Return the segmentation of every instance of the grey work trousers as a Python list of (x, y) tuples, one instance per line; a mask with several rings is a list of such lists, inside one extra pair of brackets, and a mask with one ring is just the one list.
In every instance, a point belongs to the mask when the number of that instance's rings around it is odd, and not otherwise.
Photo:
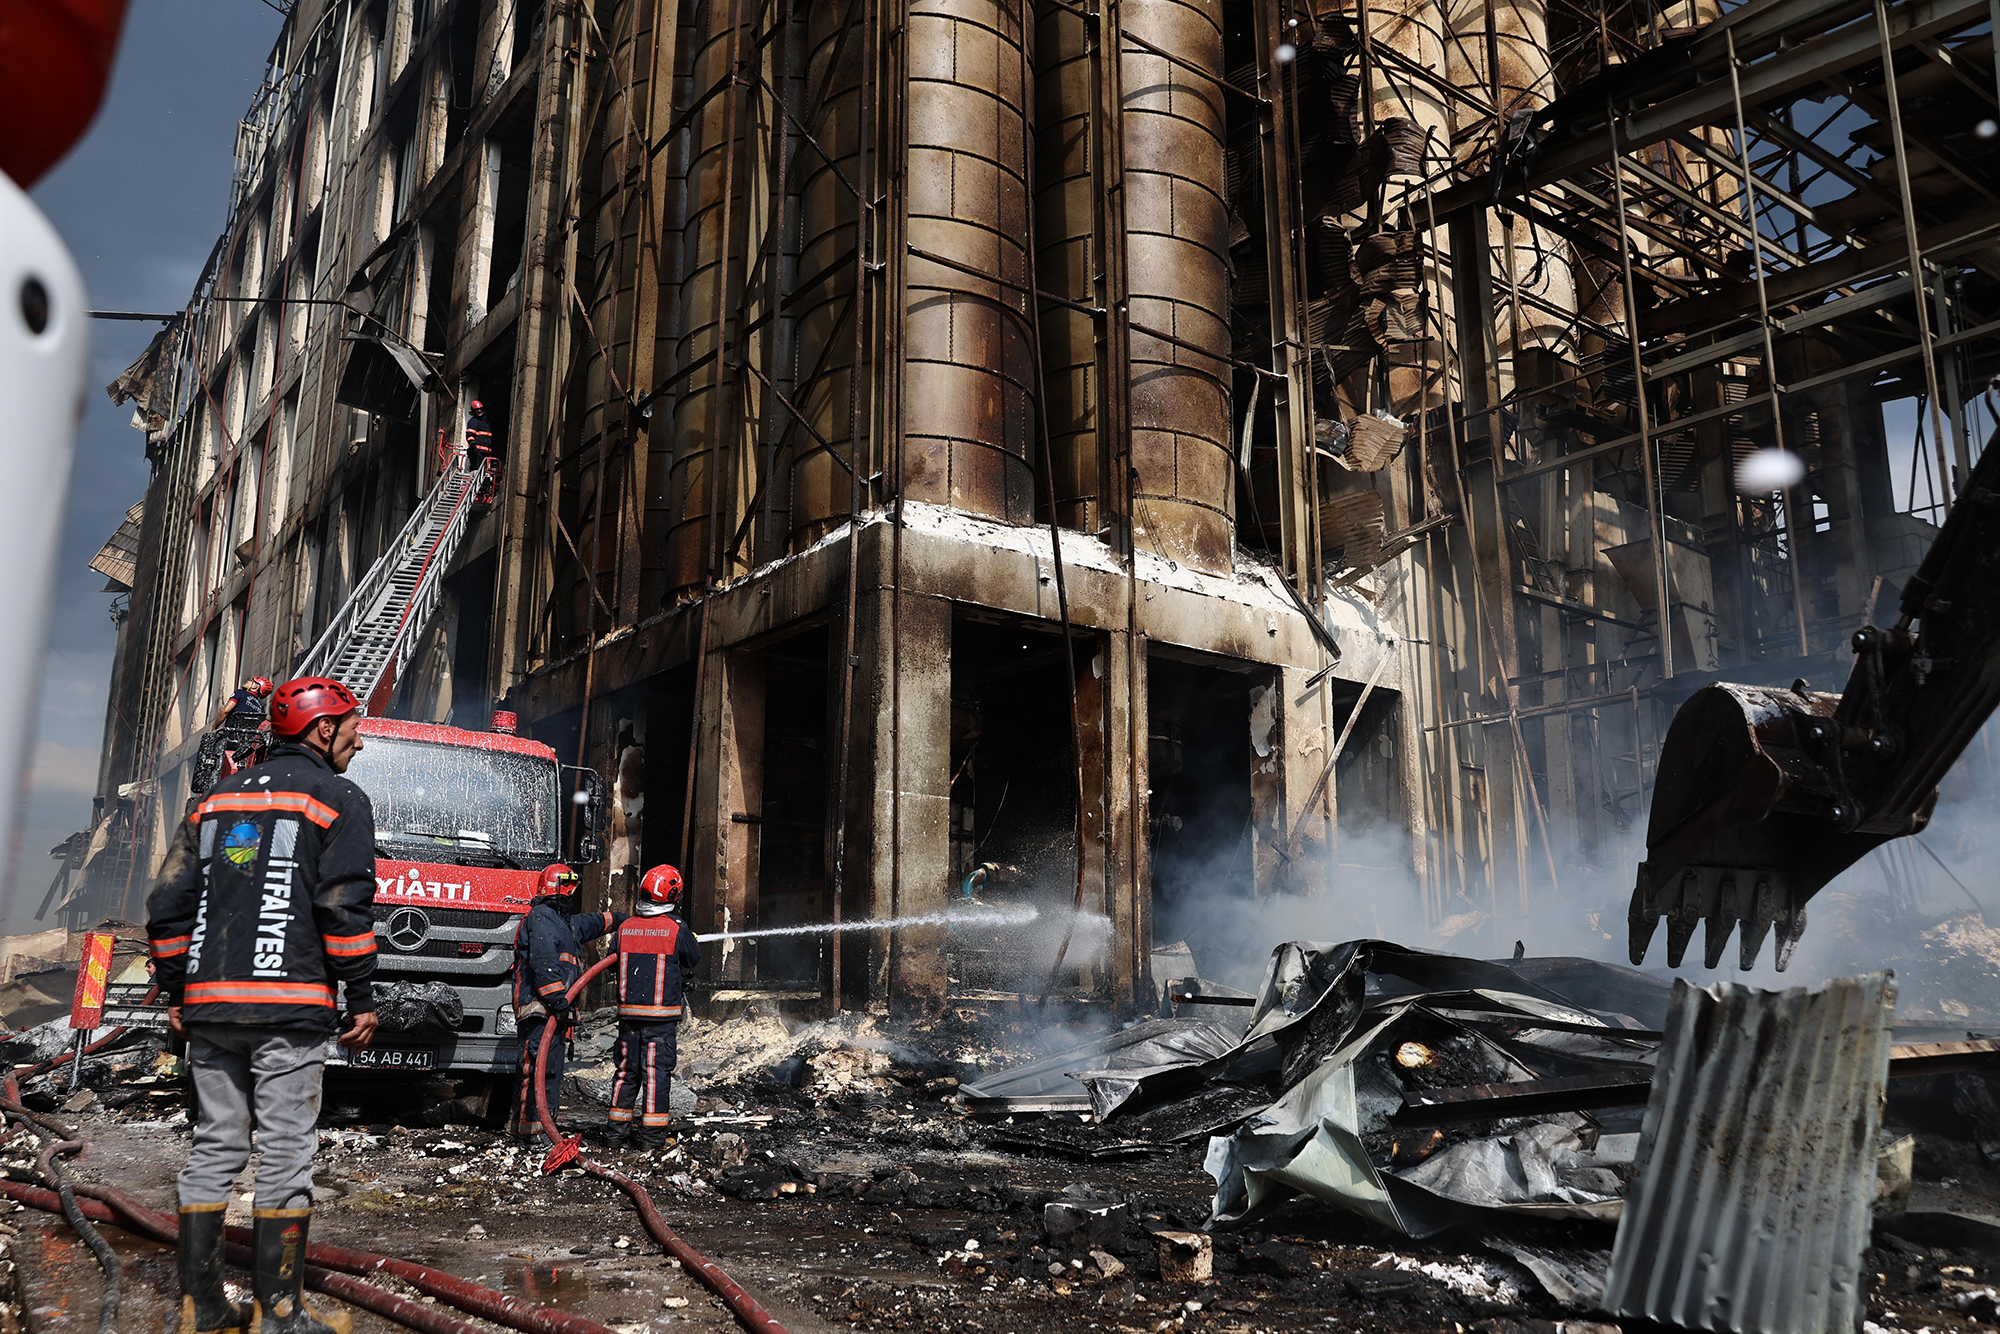
[(178, 1178), (181, 1206), (226, 1203), (231, 1185), (250, 1159), (253, 1124), (262, 1156), (255, 1184), (254, 1209), (309, 1208), (328, 1036), (306, 1030), (217, 1024), (190, 1024), (189, 1059), (200, 1107), (189, 1158)]

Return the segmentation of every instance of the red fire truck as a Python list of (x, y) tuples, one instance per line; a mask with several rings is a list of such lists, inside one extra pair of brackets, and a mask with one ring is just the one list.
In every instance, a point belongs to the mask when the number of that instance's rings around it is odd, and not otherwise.
[[(604, 785), (595, 772), (560, 765), (552, 747), (513, 734), (513, 714), (496, 712), (494, 730), (485, 732), (366, 715), (360, 725), (365, 744), (346, 772), (372, 800), (377, 832), (375, 923), (378, 945), (377, 1001), (384, 1020), (372, 1047), (356, 1054), (335, 1050), (330, 1060), (366, 1069), (511, 1074), (518, 1058), (510, 982), (514, 937), (540, 873), (552, 861), (587, 864), (603, 857)], [(445, 459), (433, 491), (354, 589), (292, 676), (327, 675), (350, 687), (370, 715), (384, 713), (441, 596), (443, 576), (478, 510), (480, 474), (466, 470), (462, 453)], [(220, 776), (257, 763), (269, 738), (261, 731), (227, 730), (204, 737), (192, 782), (198, 794)], [(164, 1025), (163, 1007), (143, 1007), (144, 980), (126, 975), (111, 984), (103, 1022)], [(440, 982), (452, 991), (442, 1006), (410, 1001), (413, 986), (436, 994)], [(429, 1016), (415, 1026), (390, 1022), (398, 1011)]]
[[(378, 836), (374, 912), (378, 948), (377, 997), (381, 1004), (398, 984), (446, 983), (456, 995), (462, 1013), (450, 1031), (432, 1023), (403, 1031), (384, 1027), (373, 1046), (357, 1053), (336, 1049), (329, 1062), (364, 1069), (511, 1075), (518, 1061), (510, 979), (516, 933), (542, 869), (551, 862), (590, 863), (602, 858), (605, 789), (596, 772), (561, 765), (551, 746), (503, 731), (480, 731), (367, 716), (360, 723), (364, 744), (346, 772), (371, 797)], [(112, 984), (102, 1023), (164, 1025), (164, 1007), (140, 1004), (147, 986), (136, 977)]]
[[(346, 772), (373, 800), (377, 835), (375, 918), (378, 949), (377, 994), (398, 982), (444, 981), (457, 993), (464, 1012), (455, 1032), (383, 1033), (373, 1047), (343, 1057), (359, 1068), (512, 1072), (516, 1057), (510, 983), (515, 933), (543, 867), (554, 861), (592, 862), (601, 858), (603, 792), (595, 772), (563, 768), (550, 746), (501, 731), (482, 732), (381, 718), (365, 718), (360, 725), (365, 744)], [(573, 854), (565, 854), (564, 808), (574, 810)]]

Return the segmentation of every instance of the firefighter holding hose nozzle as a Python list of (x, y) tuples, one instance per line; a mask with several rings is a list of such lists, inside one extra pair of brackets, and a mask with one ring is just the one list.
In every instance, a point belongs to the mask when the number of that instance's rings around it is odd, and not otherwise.
[(561, 1025), (550, 1044), (546, 1066), (540, 1074), (552, 1118), (558, 1108), (565, 1053), (564, 1035), (573, 1023), (568, 990), (582, 973), (581, 944), (618, 929), (626, 917), (610, 912), (576, 913), (580, 876), (566, 864), (554, 863), (544, 869), (529, 910), (516, 930), (513, 999), (520, 1044), (520, 1077), (512, 1131), (537, 1152), (550, 1146), (539, 1126), (532, 1075), (544, 1027), (551, 1022)]
[[(342, 775), (361, 746), (358, 699), (342, 684), (328, 678), (300, 678), (278, 687), (270, 704), (271, 725), (279, 740), (266, 762), (225, 779), (194, 807), (175, 841), (148, 901), (148, 928), (156, 980), (167, 999), (169, 1027), (184, 1040), (200, 1107), (192, 1148), (179, 1178), (179, 1273), (183, 1295), (180, 1334), (236, 1334), (254, 1322), (263, 1334), (327, 1334), (348, 1328), (344, 1311), (320, 1319), (303, 1304), (304, 1258), (312, 1209), (312, 1164), (328, 1036), (353, 1050), (369, 1045), (377, 1025), (372, 987), (377, 952), (370, 906), (375, 892), (375, 825), (369, 796)], [(250, 1159), (253, 1124), (260, 1157), (253, 1204), (253, 1311), (228, 1300), (222, 1284), (224, 1212), (233, 1181)], [(344, 984), (347, 1027), (338, 1024), (335, 984)]]
[(700, 950), (696, 935), (678, 916), (684, 886), (679, 871), (669, 864), (651, 868), (642, 879), (633, 914), (617, 928), (619, 985), (617, 1064), (609, 1112), (607, 1137), (615, 1146), (621, 1138), (630, 1148), (649, 1150), (663, 1147), (668, 1124), (671, 1077), (677, 1065), (677, 1029), (683, 1013), (683, 974), (699, 965)]

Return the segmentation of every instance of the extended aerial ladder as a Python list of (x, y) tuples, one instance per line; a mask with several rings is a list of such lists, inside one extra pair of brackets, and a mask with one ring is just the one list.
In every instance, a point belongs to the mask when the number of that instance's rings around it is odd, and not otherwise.
[(349, 687), (369, 715), (381, 715), (397, 680), (408, 665), (441, 598), (443, 576), (468, 527), (482, 474), (462, 469), (452, 455), (426, 499), (356, 587), (292, 675), (330, 677)]
[[(443, 578), (476, 510), (485, 473), (463, 468), (461, 455), (447, 454), (433, 489), (349, 596), (291, 676), (329, 676), (347, 686), (372, 717), (385, 713), (396, 683), (412, 658), (441, 598)], [(195, 767), (193, 792), (204, 793), (223, 771), (224, 752), (231, 744), (228, 732), (213, 732), (203, 738)]]

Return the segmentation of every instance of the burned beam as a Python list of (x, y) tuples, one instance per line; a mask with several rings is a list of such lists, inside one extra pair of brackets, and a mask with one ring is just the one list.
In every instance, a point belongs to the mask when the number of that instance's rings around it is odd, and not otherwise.
[[(1776, 4), (1746, 7), (1708, 28), (1690, 49), (1686, 65), (1674, 71), (1703, 75), (1703, 64), (1719, 64), (1726, 58), (1720, 48), (1726, 27), (1736, 30), (1738, 56), (1754, 62), (1742, 70), (1741, 91), (1745, 107), (1763, 106), (1817, 85), (1830, 75), (1880, 58), (1874, 25), (1855, 22), (1804, 40), (1785, 33), (1786, 15), (1796, 24), (1827, 15), (1825, 8), (1801, 4)], [(1727, 78), (1715, 73), (1690, 89), (1622, 114), (1616, 140), (1628, 152), (1693, 128), (1732, 121), (1735, 103)], [(1508, 181), (1506, 195), (1550, 184), (1612, 159), (1613, 136), (1607, 123), (1579, 118), (1568, 138), (1548, 143), (1527, 179)], [(1898, 51), (1986, 19), (1989, 11), (1983, 0), (1917, 0), (1897, 8), (1890, 18), (1890, 44)], [(1431, 203), (1439, 223), (1465, 210), (1480, 207), (1491, 198), (1492, 182), (1483, 176), (1439, 192)], [(1753, 59), (1760, 44), (1793, 41), (1762, 60)], [(1856, 18), (1866, 9), (1849, 6)]]

